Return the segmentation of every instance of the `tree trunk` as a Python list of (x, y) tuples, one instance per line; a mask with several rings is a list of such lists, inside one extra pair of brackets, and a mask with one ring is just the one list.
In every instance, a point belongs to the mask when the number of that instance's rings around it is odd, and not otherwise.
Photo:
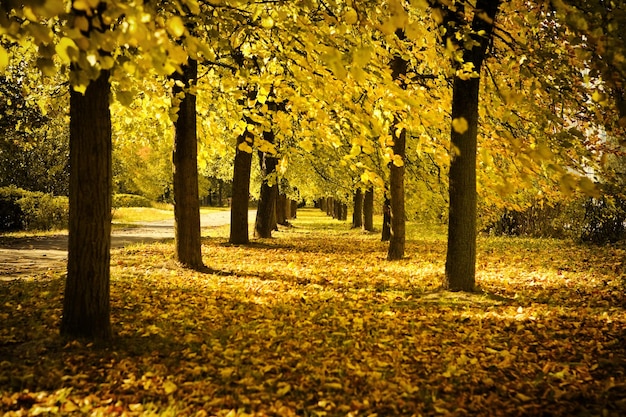
[(291, 219), (295, 219), (297, 218), (297, 214), (298, 202), (294, 200), (292, 200), (290, 201), (291, 209), (291, 213), (290, 217)]
[(354, 193), (353, 198), (353, 205), (352, 228), (361, 228), (363, 224), (363, 200), (364, 202), (363, 193), (361, 188), (357, 188)]
[(238, 137), (234, 165), (232, 189), (230, 232), (229, 242), (235, 244), (245, 244), (249, 243), (248, 217), (249, 203), (249, 194), (252, 154), (240, 149), (239, 145), (247, 141), (252, 145), (252, 135), (246, 131)]
[[(452, 120), (466, 119), (468, 129), (463, 132), (458, 128), (451, 128), (451, 161), (449, 175), (449, 216), (447, 253), (444, 286), (453, 291), (475, 291), (476, 233), (476, 216), (477, 204), (476, 181), (476, 160), (480, 77), (473, 77), (465, 80), (456, 76), (453, 83)], [(493, 29), (493, 23), (500, 4), (500, 0), (479, 0), (472, 24), (472, 33), (484, 32), (484, 36), (474, 36), (474, 40), (480, 45), (464, 52), (464, 62), (473, 62), (475, 71), (479, 73)], [(485, 20), (480, 10), (487, 16)]]
[[(277, 187), (275, 179), (270, 177), (276, 172), (277, 158), (267, 153), (259, 152), (259, 161), (260, 159), (262, 181), (255, 225), (255, 229), (254, 233), (255, 237), (264, 238), (270, 238), (275, 227), (276, 218), (275, 211)], [(268, 142), (273, 143), (274, 137), (273, 132), (263, 132), (264, 137)]]
[(391, 202), (386, 191), (385, 193), (383, 207), (383, 221), (381, 235), (381, 241), (389, 241), (391, 237)]
[[(390, 235), (387, 260), (396, 260), (400, 259), (404, 256), (405, 240), (405, 207), (404, 176), (405, 167), (404, 164), (406, 153), (406, 129), (401, 128), (398, 135), (398, 126), (401, 121), (400, 116), (396, 114), (392, 127), (391, 135), (394, 141), (393, 148), (394, 156), (400, 157), (402, 163), (398, 165), (392, 161), (389, 165), (390, 173), (390, 186), (389, 190), (390, 198), (389, 215), (390, 231)], [(391, 61), (392, 78), (404, 89), (406, 88), (405, 77), (408, 70), (408, 61), (404, 59), (401, 55), (396, 54)], [(396, 30), (396, 36), (401, 40), (405, 40), (405, 32), (401, 29)]]
[(365, 191), (363, 202), (363, 230), (373, 232), (374, 230), (373, 220), (374, 202), (374, 190), (372, 186)]
[(286, 195), (279, 190), (277, 194), (276, 218), (277, 223), (284, 226), (288, 224), (287, 221), (288, 214), (287, 205), (288, 201)]
[[(391, 231), (387, 259), (390, 260), (396, 260), (400, 259), (404, 256), (405, 244), (405, 203), (404, 180), (404, 173), (405, 169), (404, 165), (398, 166), (391, 162), (390, 167), (390, 226)], [(403, 162), (405, 159), (406, 129), (401, 129), (399, 135), (396, 135), (396, 128), (392, 134), (394, 138), (393, 154), (401, 157)]]
[(68, 258), (62, 317), (60, 332), (63, 336), (105, 341), (112, 337), (110, 318), (110, 249), (112, 190), (112, 131), (109, 105), (110, 85), (108, 71), (101, 71), (99, 77), (90, 83), (84, 94), (70, 90), (70, 172)]
[(335, 202), (333, 197), (328, 197), (327, 200), (327, 215), (334, 218), (335, 208), (334, 206)]
[(175, 218), (175, 241), (177, 260), (190, 268), (199, 269), (204, 266), (202, 262), (197, 160), (196, 96), (188, 90), (195, 86), (197, 78), (197, 64), (195, 60), (189, 59), (188, 63), (182, 67), (183, 74), (175, 73), (172, 77), (178, 81), (182, 81), (185, 87), (175, 84), (172, 91), (174, 103), (178, 102), (178, 117), (175, 123), (175, 136), (173, 156), (174, 212)]

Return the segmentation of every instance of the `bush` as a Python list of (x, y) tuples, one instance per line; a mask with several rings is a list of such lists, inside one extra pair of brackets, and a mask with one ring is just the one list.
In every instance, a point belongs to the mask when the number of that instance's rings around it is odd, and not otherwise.
[(152, 205), (151, 201), (145, 197), (139, 195), (127, 194), (115, 194), (113, 197), (113, 208), (128, 207), (151, 207)]
[(522, 236), (540, 238), (578, 238), (580, 234), (582, 217), (584, 214), (583, 203), (580, 199), (567, 203), (560, 203), (553, 206), (534, 203), (529, 207), (521, 211), (515, 210), (504, 210), (498, 219), (488, 224), (484, 231), (497, 236)]
[(18, 201), (24, 215), (24, 230), (46, 230), (67, 228), (68, 224), (69, 206), (69, 202), (67, 197), (56, 197), (48, 194), (40, 193), (30, 193)]
[(617, 194), (607, 194), (597, 199), (593, 198), (588, 200), (585, 205), (585, 221), (580, 238), (584, 242), (596, 244), (601, 244), (614, 243), (623, 239), (626, 237), (626, 201)]
[(67, 197), (59, 197), (39, 192), (31, 192), (15, 187), (4, 187), (0, 189), (0, 230), (4, 231), (27, 230), (46, 230), (66, 228), (68, 223), (69, 203)]
[(23, 221), (23, 212), (18, 202), (18, 201), (26, 191), (13, 187), (2, 187), (0, 190), (0, 230), (4, 231), (23, 230), (24, 226)]

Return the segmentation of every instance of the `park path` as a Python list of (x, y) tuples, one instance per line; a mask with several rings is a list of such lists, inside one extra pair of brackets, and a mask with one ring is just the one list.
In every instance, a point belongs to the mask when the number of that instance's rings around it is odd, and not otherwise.
[[(23, 238), (0, 238), (0, 281), (9, 281), (20, 278), (24, 279), (44, 275), (48, 272), (56, 272), (64, 270), (66, 266), (68, 237), (66, 233), (56, 235), (27, 237)], [(111, 245), (113, 249), (137, 243), (147, 243), (174, 238), (174, 219), (161, 221), (141, 223), (134, 223), (132, 227), (119, 229), (114, 227), (111, 237)], [(201, 214), (201, 228), (224, 226), (230, 224), (230, 211), (220, 211)], [(256, 214), (256, 210), (249, 210), (249, 222), (253, 222)]]

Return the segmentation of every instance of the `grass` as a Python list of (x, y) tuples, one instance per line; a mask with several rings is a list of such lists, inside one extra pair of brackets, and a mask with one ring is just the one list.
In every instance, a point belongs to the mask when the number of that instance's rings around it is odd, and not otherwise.
[[(134, 223), (143, 223), (154, 222), (173, 219), (174, 215), (173, 207), (170, 205), (162, 203), (154, 203), (156, 207), (122, 207), (114, 209), (112, 221), (114, 225), (128, 225)], [(201, 207), (200, 214), (207, 213), (225, 211), (229, 211), (229, 207)]]
[(439, 227), (411, 224), (406, 259), (398, 262), (385, 261), (386, 247), (378, 234), (363, 233), (311, 209), (301, 211), (291, 227), (281, 229), (273, 239), (254, 240), (247, 247), (228, 244), (228, 227), (212, 228), (203, 239), (204, 260), (214, 273), (202, 273), (181, 268), (175, 260), (173, 244), (161, 243), (128, 247), (112, 252), (112, 320), (116, 336), (111, 345), (101, 346), (59, 339), (57, 332), (62, 303), (63, 270), (34, 282), (18, 281), (0, 284), (0, 410), (8, 415), (53, 415), (336, 416), (406, 416), (625, 415), (626, 409), (626, 323), (623, 263), (625, 248), (578, 246), (569, 242), (538, 239), (479, 238), (477, 278), (482, 294), (449, 293), (440, 289), (445, 261), (445, 237)]

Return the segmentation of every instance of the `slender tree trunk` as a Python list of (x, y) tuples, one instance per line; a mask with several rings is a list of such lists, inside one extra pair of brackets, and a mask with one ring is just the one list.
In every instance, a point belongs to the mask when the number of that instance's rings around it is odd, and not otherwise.
[(182, 74), (176, 73), (172, 77), (178, 81), (182, 81), (185, 87), (175, 84), (172, 91), (175, 102), (179, 102), (178, 109), (178, 117), (175, 123), (175, 136), (173, 156), (174, 212), (175, 218), (175, 235), (176, 253), (178, 261), (191, 268), (199, 269), (203, 267), (201, 251), (201, 238), (198, 181), (197, 156), (196, 96), (189, 89), (196, 85), (197, 75), (197, 64), (195, 60), (189, 59), (188, 63), (184, 65)]
[(298, 202), (295, 200), (291, 200), (291, 218), (296, 220), (297, 216)]
[[(391, 231), (387, 259), (390, 260), (396, 260), (400, 259), (404, 256), (405, 246), (405, 204), (404, 181), (404, 173), (405, 169), (404, 164), (400, 166), (390, 163), (390, 227)], [(393, 147), (394, 155), (400, 156), (404, 162), (405, 157), (406, 129), (401, 129), (399, 135), (396, 135), (395, 128), (393, 133), (394, 139), (394, 143)]]
[(391, 202), (389, 197), (385, 191), (383, 207), (383, 221), (381, 235), (381, 241), (389, 241), (391, 238)]
[[(277, 158), (267, 153), (259, 152), (259, 157), (261, 168), (262, 181), (255, 225), (255, 229), (254, 233), (255, 237), (264, 238), (270, 238), (272, 230), (274, 230), (276, 221), (275, 209), (277, 189), (275, 178), (271, 178), (271, 175), (276, 173)], [(268, 142), (273, 143), (274, 137), (273, 132), (263, 132), (264, 137)]]
[(363, 224), (363, 204), (364, 200), (363, 195), (361, 188), (357, 188), (354, 193), (353, 198), (353, 205), (352, 228), (361, 228)]
[(328, 197), (327, 200), (327, 215), (334, 218), (335, 208), (334, 204), (335, 204), (334, 198), (332, 197)]
[(252, 135), (246, 131), (238, 137), (236, 153), (234, 163), (232, 190), (231, 210), (230, 233), (229, 242), (235, 244), (245, 244), (249, 243), (248, 217), (249, 203), (249, 194), (252, 154), (240, 149), (239, 145), (247, 141), (252, 145)]
[(288, 224), (287, 222), (288, 214), (287, 205), (288, 201), (286, 195), (280, 191), (279, 188), (277, 195), (276, 218), (277, 223), (284, 226)]
[(373, 220), (374, 204), (374, 190), (372, 186), (365, 191), (363, 202), (363, 230), (373, 232), (374, 230)]
[[(455, 291), (475, 291), (476, 233), (477, 196), (476, 191), (476, 162), (480, 77), (473, 77), (465, 80), (456, 76), (453, 83), (452, 120), (466, 120), (468, 129), (451, 128), (451, 161), (449, 175), (449, 216), (447, 254), (444, 285), (449, 289)], [(493, 22), (502, 0), (478, 0), (477, 7), (472, 23), (472, 33), (484, 32), (482, 36), (475, 35), (474, 40), (480, 44), (464, 52), (464, 62), (473, 62), (475, 71), (479, 73), (493, 29)]]
[(110, 88), (109, 71), (102, 71), (97, 79), (89, 84), (84, 95), (71, 90), (70, 95), (70, 173), (68, 259), (62, 318), (60, 331), (62, 336), (106, 341), (112, 337), (110, 318), (110, 252), (112, 176), (112, 131), (109, 104)]

